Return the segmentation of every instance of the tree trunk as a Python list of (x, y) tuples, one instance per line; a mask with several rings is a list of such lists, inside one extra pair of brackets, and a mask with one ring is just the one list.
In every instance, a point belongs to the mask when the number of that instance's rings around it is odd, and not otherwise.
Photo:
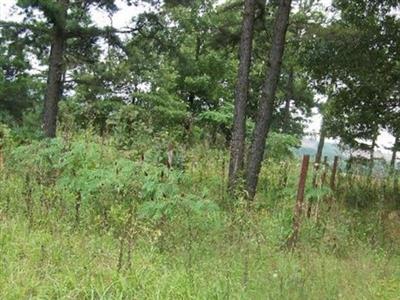
[(370, 152), (370, 157), (369, 172), (368, 176), (372, 176), (374, 167), (374, 163), (375, 157), (374, 158), (376, 144), (377, 138), (377, 133), (373, 138), (371, 147)]
[(277, 15), (275, 20), (272, 47), (269, 54), (269, 69), (267, 73), (263, 87), (262, 94), (259, 101), (259, 106), (256, 121), (256, 125), (254, 130), (253, 139), (249, 155), (246, 179), (246, 189), (250, 200), (254, 198), (258, 181), (258, 178), (262, 163), (265, 147), (266, 138), (271, 124), (272, 115), (274, 107), (274, 100), (277, 86), (280, 74), (285, 42), (285, 38), (288, 25), (289, 17), (291, 6), (291, 0), (280, 0)]
[(396, 161), (396, 157), (399, 143), (399, 139), (400, 138), (396, 137), (392, 150), (392, 155), (390, 165), (391, 170), (394, 170), (395, 169)]
[(231, 141), (228, 188), (230, 189), (234, 188), (239, 174), (243, 169), (244, 162), (245, 144), (246, 120), (246, 108), (248, 99), (249, 81), (249, 74), (251, 63), (252, 45), (254, 28), (255, 8), (256, 0), (246, 0), (245, 2), (240, 47), (240, 61), (236, 86), (235, 91), (235, 113), (234, 111), (233, 129)]
[(376, 139), (375, 136), (372, 142), (372, 145), (370, 151), (370, 160), (372, 161), (374, 160), (374, 156), (376, 144)]
[(324, 122), (324, 118), (322, 121), (320, 132), (319, 142), (318, 145), (315, 159), (315, 163), (320, 164), (322, 156), (325, 140), (326, 136), (326, 132)]
[(287, 84), (286, 91), (284, 114), (283, 127), (283, 131), (284, 133), (288, 133), (290, 129), (290, 115), (291, 117), (290, 110), (290, 105), (294, 95), (294, 75), (293, 68), (291, 68), (289, 72), (288, 80)]
[(60, 8), (62, 10), (61, 15), (64, 17), (56, 24), (54, 24), (54, 28), (51, 45), (51, 49), (49, 59), (49, 66), (46, 91), (45, 97), (44, 108), (43, 125), (44, 135), (47, 137), (52, 138), (56, 136), (56, 131), (58, 108), (58, 104), (62, 96), (63, 86), (63, 80), (64, 66), (63, 59), (66, 39), (65, 34), (65, 23), (67, 14), (67, 10), (69, 2), (68, 0), (59, 0)]

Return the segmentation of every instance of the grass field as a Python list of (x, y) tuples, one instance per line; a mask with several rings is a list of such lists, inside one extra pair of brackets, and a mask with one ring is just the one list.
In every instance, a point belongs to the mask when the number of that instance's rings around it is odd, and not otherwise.
[[(329, 191), (307, 187), (306, 200), (314, 201), (311, 218), (303, 217), (299, 242), (293, 252), (285, 246), (292, 229), (292, 215), (298, 177), (299, 163), (295, 158), (289, 165), (267, 161), (260, 180), (260, 190), (253, 204), (249, 206), (240, 196), (235, 200), (227, 194), (222, 175), (227, 158), (223, 152), (212, 150), (196, 149), (188, 153), (182, 170), (169, 171), (153, 159), (143, 162), (117, 156), (127, 155), (105, 145), (79, 140), (67, 145), (63, 142), (53, 142), (45, 147), (41, 144), (20, 147), (7, 153), (0, 183), (0, 299), (399, 299), (400, 283), (399, 220), (394, 213), (398, 197), (390, 182), (340, 179), (338, 191), (333, 194)], [(287, 170), (287, 186), (282, 187), (281, 178)], [(74, 172), (69, 169), (72, 163)]]

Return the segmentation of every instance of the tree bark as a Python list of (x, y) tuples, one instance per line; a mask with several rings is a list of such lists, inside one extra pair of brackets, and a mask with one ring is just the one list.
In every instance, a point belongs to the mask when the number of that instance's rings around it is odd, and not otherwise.
[(63, 82), (64, 64), (63, 59), (66, 41), (65, 24), (69, 0), (57, 0), (60, 7), (62, 17), (57, 24), (54, 24), (50, 55), (49, 58), (49, 66), (46, 91), (44, 105), (43, 125), (44, 135), (49, 138), (52, 138), (56, 136), (56, 132), (58, 109), (59, 102), (62, 96), (63, 86)]
[(255, 13), (256, 0), (246, 0), (245, 5), (243, 19), (240, 47), (240, 61), (236, 86), (235, 91), (235, 110), (234, 115), (230, 154), (229, 173), (228, 186), (230, 190), (234, 188), (240, 172), (243, 170), (244, 161), (245, 145), (246, 121), (246, 110), (248, 98), (249, 82), (249, 75), (251, 63), (252, 47)]
[(256, 121), (256, 125), (254, 130), (253, 139), (249, 155), (246, 178), (246, 189), (250, 200), (254, 198), (265, 149), (266, 138), (270, 128), (273, 110), (274, 108), (274, 101), (277, 85), (279, 80), (284, 49), (286, 32), (287, 30), (291, 6), (291, 0), (280, 0), (277, 15), (275, 20), (272, 47), (269, 54), (269, 69), (266, 76), (259, 102), (259, 106)]

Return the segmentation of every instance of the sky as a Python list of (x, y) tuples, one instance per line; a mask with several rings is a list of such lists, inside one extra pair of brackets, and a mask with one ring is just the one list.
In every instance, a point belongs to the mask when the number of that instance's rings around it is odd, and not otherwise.
[[(137, 15), (148, 9), (148, 6), (140, 5), (142, 6), (129, 6), (121, 0), (117, 0), (116, 2), (119, 9), (111, 18), (107, 13), (97, 9), (92, 11), (93, 18), (96, 24), (105, 26), (112, 25), (117, 28), (121, 28), (128, 27), (132, 18)], [(14, 8), (13, 10), (13, 6), (17, 0), (0, 0), (0, 20), (6, 20), (19, 21), (23, 19)], [(377, 142), (380, 151), (388, 153), (388, 151), (384, 149), (390, 147), (394, 144), (394, 137), (385, 131), (382, 131)], [(311, 119), (306, 129), (307, 133), (314, 134), (318, 133), (320, 128), (322, 118), (320, 114), (318, 114), (317, 110), (314, 110), (314, 114)], [(332, 0), (321, 0), (320, 2), (323, 7), (328, 8), (331, 4)], [(221, 0), (222, 3), (225, 0)]]

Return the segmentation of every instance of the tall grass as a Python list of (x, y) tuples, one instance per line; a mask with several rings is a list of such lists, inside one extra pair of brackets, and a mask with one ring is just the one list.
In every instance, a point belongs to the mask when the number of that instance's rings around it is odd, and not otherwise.
[(313, 203), (311, 218), (303, 217), (299, 243), (294, 252), (286, 251), (285, 244), (292, 227), (292, 216), (300, 163), (295, 159), (283, 163), (267, 159), (262, 171), (259, 193), (250, 206), (240, 194), (234, 199), (226, 193), (227, 152), (198, 145), (190, 149), (178, 149), (180, 163), (169, 171), (164, 164), (164, 148), (144, 146), (144, 161), (139, 151), (120, 151), (109, 141), (99, 140), (90, 134), (76, 137), (7, 148), (0, 183), (0, 299), (397, 299), (400, 286), (399, 229), (400, 219), (396, 219), (394, 209), (399, 197), (392, 180), (367, 183), (368, 178), (347, 179), (342, 173), (338, 190), (333, 192), (325, 187), (311, 187), (311, 173), (305, 198)]

